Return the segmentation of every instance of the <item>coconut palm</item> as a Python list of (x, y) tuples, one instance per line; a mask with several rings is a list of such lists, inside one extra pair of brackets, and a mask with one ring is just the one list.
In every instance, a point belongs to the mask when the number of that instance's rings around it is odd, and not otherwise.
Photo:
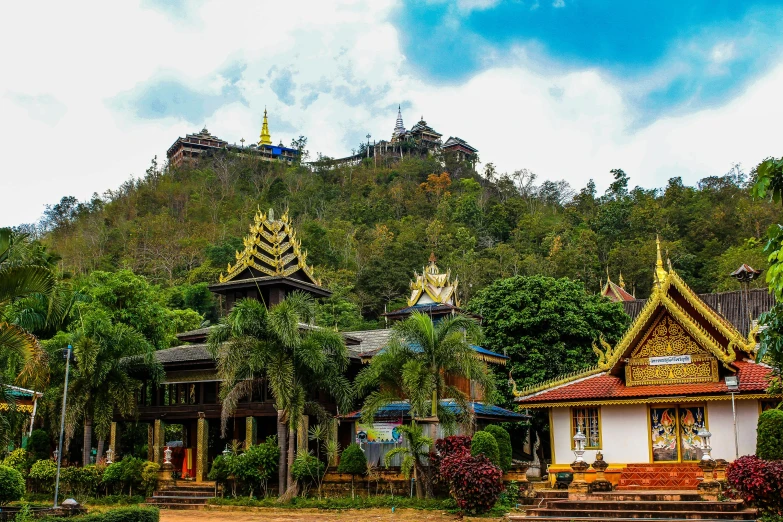
[[(486, 397), (491, 396), (494, 386), (494, 382), (484, 362), (478, 359), (471, 343), (480, 337), (480, 327), (473, 319), (460, 315), (444, 318), (435, 323), (427, 314), (415, 312), (409, 317), (393, 326), (393, 334), (388, 344), (357, 376), (355, 384), (359, 396), (366, 396), (362, 409), (363, 422), (371, 423), (378, 410), (393, 402), (405, 400), (410, 402), (410, 414), (413, 419), (425, 417), (437, 418), (440, 423), (451, 429), (457, 421), (468, 426), (472, 420), (472, 411), (469, 397), (458, 388), (448, 383), (447, 376), (462, 377), (483, 387)], [(452, 399), (456, 405), (457, 415), (452, 408), (445, 407), (440, 399)]]
[[(84, 426), (83, 465), (89, 464), (94, 430), (98, 443), (98, 460), (102, 455), (104, 441), (108, 437), (114, 414), (129, 416), (135, 412), (137, 393), (142, 385), (141, 376), (152, 376), (153, 381), (158, 382), (163, 374), (162, 366), (154, 359), (154, 347), (143, 335), (128, 325), (112, 322), (106, 312), (94, 310), (81, 317), (80, 328), (68, 336), (68, 340), (73, 346), (74, 361), (68, 392), (69, 403), (66, 420), (66, 427), (70, 439), (77, 422), (82, 421)], [(51, 343), (55, 349), (59, 349), (66, 340), (55, 338)], [(55, 396), (62, 396), (62, 385), (58, 385)]]
[(281, 450), (279, 476), (281, 494), (288, 485), (285, 497), (296, 494), (296, 485), (291, 476), (291, 468), (296, 452), (294, 435), (301, 417), (306, 409), (318, 410), (317, 402), (309, 401), (309, 393), (326, 392), (334, 398), (339, 408), (345, 411), (350, 407), (351, 395), (350, 383), (343, 374), (348, 364), (347, 350), (341, 336), (334, 331), (308, 326), (314, 316), (314, 300), (306, 294), (295, 292), (269, 310), (263, 303), (253, 299), (244, 299), (236, 303), (231, 312), (209, 333), (208, 348), (217, 361), (218, 374), (221, 380), (222, 418), (222, 429), (224, 437), (228, 420), (236, 410), (239, 400), (251, 396), (253, 390), (268, 382), (278, 413), (278, 440)]
[[(35, 264), (37, 260), (28, 235), (14, 232), (7, 228), (1, 228), (0, 233), (0, 361), (6, 369), (18, 374), (14, 376), (20, 384), (28, 384), (40, 377), (41, 359), (44, 353), (41, 348), (36, 337), (15, 322), (12, 312), (12, 305), (20, 299), (37, 295), (49, 295), (55, 284), (55, 277), (48, 267)], [(17, 364), (21, 365), (21, 370), (17, 371)]]
[(401, 457), (400, 470), (406, 479), (415, 478), (417, 498), (421, 498), (423, 492), (428, 499), (433, 495), (431, 481), (425, 465), (425, 461), (429, 454), (429, 449), (433, 442), (432, 438), (424, 436), (422, 426), (413, 421), (410, 425), (403, 425), (398, 428), (405, 438), (406, 445), (395, 448), (385, 454), (385, 466), (389, 467), (395, 457)]

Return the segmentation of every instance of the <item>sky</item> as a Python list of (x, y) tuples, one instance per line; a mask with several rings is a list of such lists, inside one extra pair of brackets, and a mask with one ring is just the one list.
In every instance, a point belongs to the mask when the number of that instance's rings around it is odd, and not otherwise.
[(577, 190), (593, 178), (601, 191), (609, 185), (611, 168), (623, 168), (636, 186), (661, 187), (675, 175), (692, 185), (705, 176), (722, 175), (739, 162), (746, 172), (766, 157), (781, 155), (783, 104), (783, 2), (706, 0), (639, 2), (598, 0), (306, 1), (269, 2), (148, 0), (113, 2), (14, 2), (4, 5), (0, 28), (0, 139), (5, 151), (0, 180), (0, 227), (38, 221), (45, 207), (69, 195), (84, 201), (143, 173), (155, 155), (162, 164), (167, 149), (178, 137), (206, 128), (231, 143), (258, 141), (265, 107), (274, 143), (306, 135), (310, 153), (339, 157), (349, 155), (363, 139), (390, 139), (399, 105), (408, 129), (422, 117), (445, 137), (458, 136), (480, 150), (480, 171), (491, 161), (500, 173), (527, 168), (543, 179), (566, 180)]

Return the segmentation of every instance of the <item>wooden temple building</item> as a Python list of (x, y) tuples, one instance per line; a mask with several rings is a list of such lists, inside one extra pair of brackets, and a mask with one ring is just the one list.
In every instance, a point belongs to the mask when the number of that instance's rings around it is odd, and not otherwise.
[(246, 155), (266, 161), (280, 161), (292, 163), (299, 158), (300, 152), (296, 149), (284, 146), (282, 142), (274, 146), (270, 135), (267, 112), (265, 108), (261, 132), (258, 142), (245, 147), (243, 142), (242, 146), (233, 145), (213, 135), (204, 127), (198, 134), (186, 134), (185, 138), (180, 137), (171, 145), (167, 151), (168, 162), (171, 167), (177, 167), (187, 164), (193, 165), (203, 158), (212, 156), (223, 151), (227, 151), (240, 155)]
[[(639, 301), (628, 298), (621, 286), (607, 281), (603, 295), (622, 303), (635, 319), (617, 344), (613, 347), (603, 339), (593, 348), (599, 359), (594, 367), (513, 392), (521, 409), (546, 409), (549, 413), (551, 452), (550, 478), (561, 472), (570, 472), (576, 435), (585, 436), (584, 462), (592, 463), (599, 452), (610, 465), (605, 477), (622, 489), (673, 489), (696, 488), (701, 472), (695, 464), (702, 459), (704, 448), (703, 430), (708, 430), (712, 459), (732, 460), (741, 455), (754, 454), (756, 449), (756, 425), (760, 412), (780, 403), (781, 397), (768, 395), (766, 391), (772, 368), (755, 359), (757, 326), (742, 332), (719, 312), (720, 294), (712, 294), (711, 303), (693, 292), (671, 266), (664, 268), (659, 245), (651, 297), (639, 307)], [(588, 481), (596, 474), (592, 470), (587, 476)]]
[[(240, 401), (224, 438), (220, 430), (221, 411), (220, 386), (216, 364), (206, 347), (209, 327), (178, 334), (183, 345), (155, 352), (155, 357), (163, 366), (165, 377), (156, 388), (148, 381), (142, 388), (136, 421), (148, 424), (148, 459), (161, 463), (164, 447), (173, 447), (173, 463), (183, 478), (205, 481), (212, 460), (232, 442), (255, 443), (277, 433), (278, 415), (270, 390), (255, 391), (252, 397)], [(244, 241), (244, 249), (236, 254), (236, 260), (210, 289), (219, 296), (227, 313), (239, 299), (258, 299), (272, 308), (293, 291), (305, 292), (316, 298), (329, 296), (330, 292), (314, 276), (287, 212), (277, 218), (270, 209), (267, 213), (257, 212)], [(404, 318), (414, 310), (428, 310), (436, 318), (444, 314), (460, 313), (456, 296), (457, 280), (451, 280), (450, 272), (440, 273), (433, 257), (428, 267), (414, 281), (409, 311), (389, 314), (392, 321)], [(348, 377), (353, 378), (363, 366), (388, 343), (392, 331), (388, 329), (342, 333), (350, 358)], [(471, 399), (477, 423), (523, 420), (526, 416), (483, 403), (483, 394), (470, 382), (455, 383)], [(355, 440), (360, 430), (356, 414), (342, 415), (337, 435), (342, 448)], [(125, 419), (117, 418), (112, 425), (109, 445), (117, 459), (130, 449), (121, 447), (119, 434)], [(476, 356), (491, 364), (505, 364), (507, 357), (476, 346)], [(340, 414), (330, 397), (313, 397), (327, 411), (334, 415)], [(166, 440), (166, 425), (177, 425), (178, 440)], [(404, 404), (388, 412), (395, 419), (405, 419)], [(307, 444), (305, 436), (299, 435), (300, 444)], [(301, 329), (318, 328), (303, 323)], [(381, 446), (372, 446), (381, 456)]]

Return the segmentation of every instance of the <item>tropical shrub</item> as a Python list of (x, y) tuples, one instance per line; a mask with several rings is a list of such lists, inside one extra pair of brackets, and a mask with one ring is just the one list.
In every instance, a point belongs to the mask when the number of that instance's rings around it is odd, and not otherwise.
[(28, 477), (32, 491), (40, 493), (49, 493), (53, 492), (55, 483), (57, 465), (55, 461), (51, 460), (38, 460), (31, 467)]
[(352, 490), (352, 499), (355, 495), (354, 488), (354, 483), (355, 475), (364, 475), (367, 471), (367, 462), (365, 454), (358, 444), (352, 443), (342, 452), (338, 466), (338, 473), (344, 473), (351, 474), (352, 480), (351, 484)]
[(21, 499), (25, 492), (25, 480), (21, 473), (17, 470), (8, 466), (0, 465), (0, 506)]
[(27, 441), (26, 449), (35, 461), (44, 460), (48, 460), (50, 457), (51, 444), (49, 434), (44, 430), (38, 429), (33, 431)]
[(756, 455), (760, 458), (768, 460), (783, 460), (783, 410), (773, 409), (764, 412), (759, 416), (757, 428), (757, 448)]
[(80, 498), (95, 495), (99, 486), (103, 485), (104, 466), (90, 465), (85, 467), (80, 467), (72, 466), (61, 468), (61, 485), (68, 493)]
[(269, 478), (277, 471), (280, 454), (275, 436), (267, 438), (264, 443), (250, 446), (240, 455), (234, 459), (233, 473), (248, 492), (249, 496), (253, 497), (253, 491), (257, 489), (262, 490), (265, 497)]
[(30, 454), (23, 448), (19, 448), (10, 452), (5, 458), (2, 463), (2, 465), (15, 469), (21, 473), (26, 478), (32, 464), (32, 459)]
[(742, 456), (727, 466), (726, 476), (729, 487), (729, 494), (734, 497), (738, 497), (762, 509), (775, 514), (783, 514), (783, 461), (779, 460), (774, 461), (762, 459), (754, 455)]
[(225, 485), (228, 481), (231, 474), (230, 463), (229, 459), (227, 459), (222, 455), (218, 455), (213, 461), (207, 477), (209, 480), (217, 482), (218, 484)]
[(462, 455), (466, 456), (470, 454), (471, 440), (470, 436), (460, 435), (455, 435), (435, 440), (434, 444), (435, 450), (430, 452), (429, 460), (432, 471), (433, 482), (438, 482), (442, 480), (440, 469), (441, 464), (445, 458), (457, 455)]
[(480, 514), (489, 511), (496, 503), (500, 494), (503, 490), (502, 471), (489, 460), (483, 453), (475, 456), (462, 454), (448, 457), (441, 462), (441, 476), (448, 482), (450, 493), (455, 499), (459, 508), (465, 512), (473, 514)]
[(300, 452), (297, 456), (292, 467), (292, 476), (299, 483), (302, 488), (302, 496), (307, 497), (307, 490), (312, 484), (316, 484), (322, 475), (325, 469), (325, 464), (310, 452)]
[(160, 518), (160, 513), (158, 509), (154, 507), (125, 507), (114, 509), (107, 511), (74, 517), (46, 517), (42, 522), (159, 522)]
[(160, 467), (160, 465), (154, 462), (146, 461), (143, 465), (141, 473), (141, 487), (147, 496), (151, 496), (157, 487), (158, 481), (158, 474)]
[(497, 443), (499, 452), (499, 459), (498, 464), (502, 471), (506, 472), (512, 467), (512, 452), (511, 439), (509, 433), (503, 427), (496, 425), (489, 425), (483, 430), (493, 435)]
[(134, 487), (138, 487), (142, 482), (142, 472), (145, 461), (139, 458), (129, 456), (125, 456), (121, 461), (115, 462), (106, 467), (103, 473), (102, 482), (115, 493), (122, 493), (127, 489), (128, 493), (132, 496)]
[(499, 451), (498, 444), (495, 438), (491, 433), (484, 431), (480, 431), (474, 434), (471, 444), (471, 455), (476, 456), (481, 455), (485, 455), (493, 464), (498, 465), (499, 461)]

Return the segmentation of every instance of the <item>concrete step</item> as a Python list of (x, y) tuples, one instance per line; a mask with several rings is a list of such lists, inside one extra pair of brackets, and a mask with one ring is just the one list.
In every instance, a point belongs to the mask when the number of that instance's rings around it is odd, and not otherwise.
[(627, 501), (635, 501), (658, 502), (667, 501), (696, 502), (701, 501), (701, 496), (696, 492), (689, 490), (646, 490), (640, 491), (636, 490), (603, 492), (597, 492), (592, 495), (598, 500)]
[(569, 520), (582, 519), (594, 519), (614, 520), (619, 518), (642, 519), (656, 519), (669, 520), (673, 519), (686, 520), (756, 520), (757, 511), (753, 509), (745, 509), (733, 512), (709, 511), (676, 510), (667, 511), (625, 510), (627, 509), (613, 511), (598, 509), (594, 510), (574, 509), (531, 508), (526, 511), (526, 517), (549, 517), (564, 518)]
[(724, 502), (710, 501), (685, 502), (677, 501), (646, 501), (588, 500), (558, 500), (547, 502), (547, 508), (573, 511), (584, 510), (629, 511), (663, 512), (676, 511), (686, 511), (701, 512), (705, 511), (724, 512), (737, 512), (744, 509), (744, 503), (740, 501), (728, 501)]
[(214, 497), (215, 493), (214, 489), (196, 490), (165, 489), (154, 491), (153, 496), (171, 495), (184, 497), (188, 496), (203, 497)]

